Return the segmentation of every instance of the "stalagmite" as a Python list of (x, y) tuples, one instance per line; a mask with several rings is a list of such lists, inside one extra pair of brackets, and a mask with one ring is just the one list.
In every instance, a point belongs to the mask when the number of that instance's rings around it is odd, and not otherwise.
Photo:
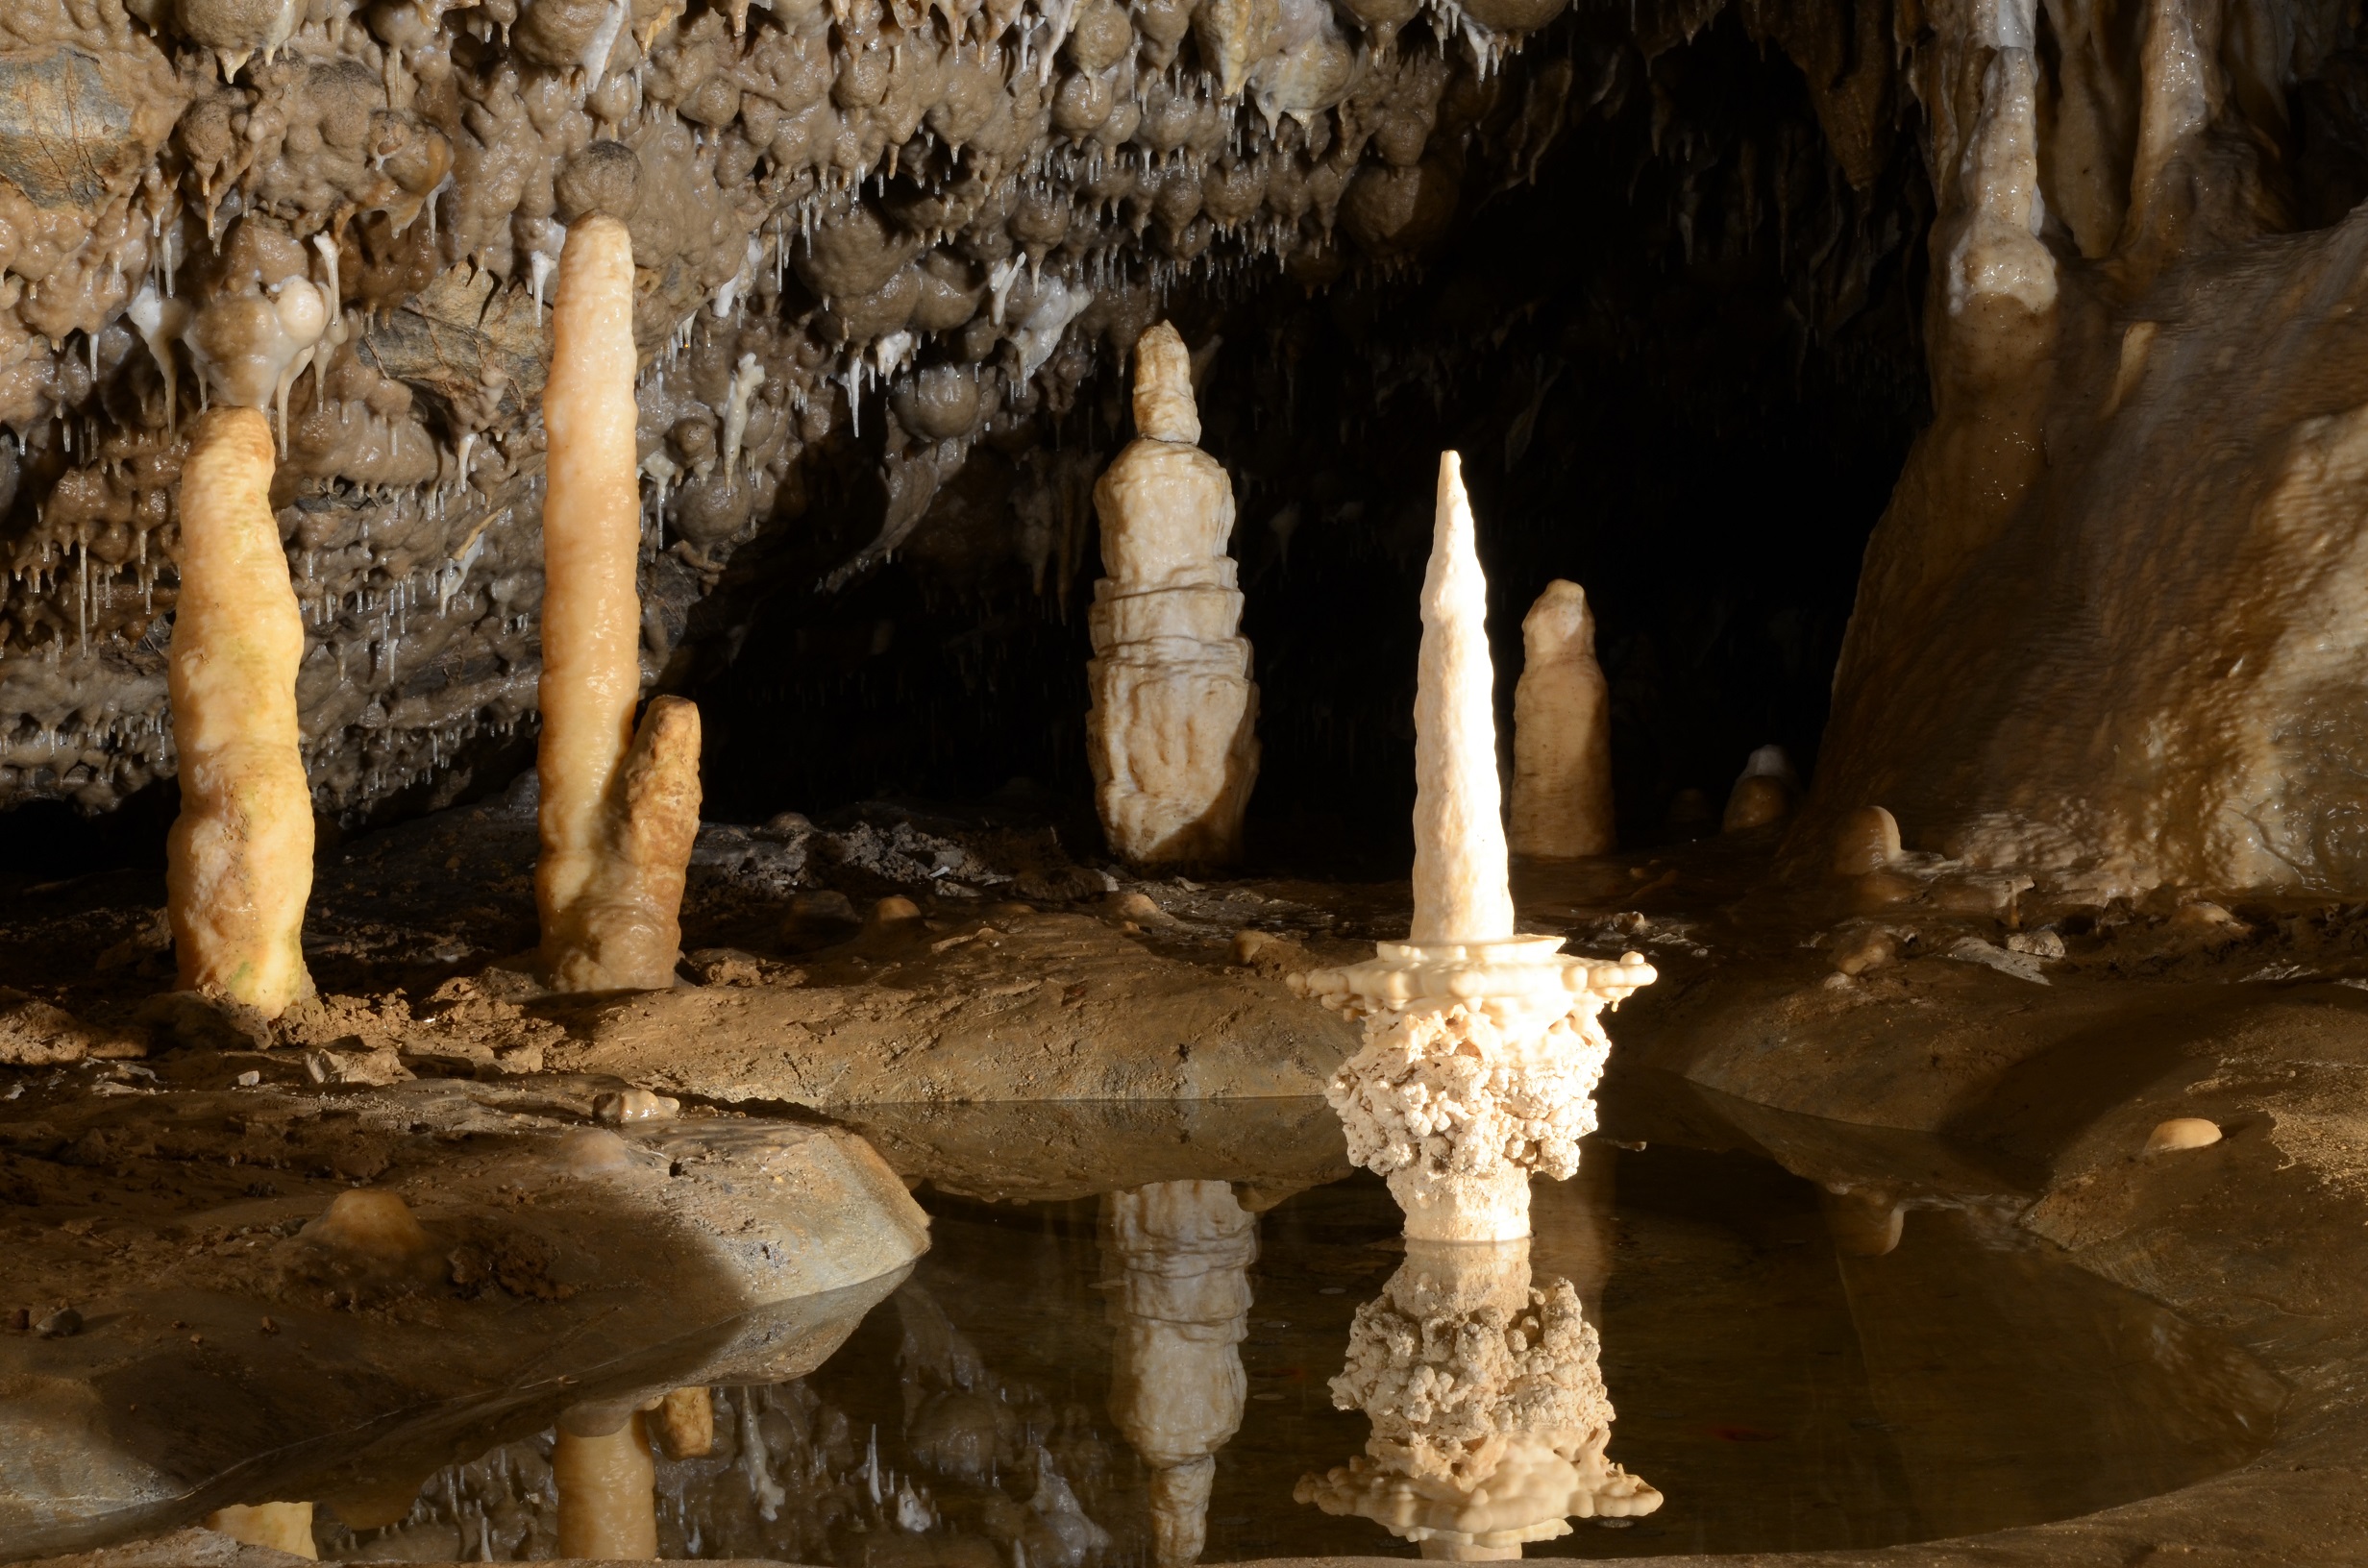
[(1615, 1416), (1599, 1371), (1600, 1342), (1568, 1281), (1557, 1279), (1533, 1287), (1526, 1240), (1465, 1247), (1409, 1240), (1406, 1260), (1378, 1299), (1358, 1310), (1344, 1371), (1330, 1383), (1336, 1407), (1362, 1410), (1373, 1424), (1366, 1455), (1323, 1475), (1302, 1477), (1294, 1497), (1332, 1514), (1369, 1517), (1434, 1560), (1477, 1561), (1517, 1559), (1524, 1544), (1570, 1534), (1569, 1518), (1635, 1518), (1661, 1507), (1661, 1492), (1604, 1457)]
[(1783, 748), (1773, 745), (1755, 748), (1733, 787), (1721, 820), (1721, 833), (1739, 833), (1782, 821), (1790, 814), (1798, 794), (1798, 780)]
[(1156, 1568), (1178, 1568), (1196, 1561), (1206, 1542), (1206, 1515), (1215, 1475), (1215, 1454), (1240, 1428), (1247, 1388), (1239, 1352), (1252, 1297), (1247, 1273), (1258, 1255), (1256, 1222), (1222, 1181), (1173, 1181), (1109, 1194), (1103, 1200), (1104, 1257), (1118, 1275), (1108, 1307), (1116, 1334), (1110, 1409), (1126, 1438), (1149, 1468)]
[(266, 1547), (303, 1558), (317, 1560), (318, 1554), (313, 1535), (313, 1505), (308, 1502), (290, 1503), (281, 1502), (229, 1507), (210, 1513), (205, 1518), (205, 1527), (244, 1545)]
[(295, 686), (306, 645), (301, 618), (269, 498), (274, 466), (272, 432), (259, 407), (217, 407), (195, 423), (180, 483), (181, 585), (169, 651), (169, 683), (183, 807), (168, 838), (167, 893), (181, 989), (221, 993), (275, 1017), (312, 990), (302, 950), (302, 927), (312, 876), (313, 817), (302, 758)]
[(654, 1458), (641, 1414), (629, 1413), (622, 1422), (590, 1410), (578, 1410), (560, 1418), (551, 1458), (553, 1480), (558, 1495), (556, 1551), (561, 1557), (650, 1561), (658, 1556)]
[(1235, 562), (1226, 552), (1236, 512), (1224, 469), (1196, 446), (1201, 429), (1192, 388), (1190, 356), (1176, 330), (1163, 321), (1137, 343), (1134, 409), (1138, 434), (1095, 486), (1106, 576), (1098, 582), (1088, 624), (1096, 657), (1089, 664), (1088, 745), (1100, 819), (1113, 850), (1134, 865), (1221, 864), (1239, 857), (1243, 816), (1259, 764), (1250, 645), (1238, 634), (1243, 603)]
[(1293, 977), (1294, 989), (1364, 1024), (1365, 1044), (1337, 1073), (1326, 1095), (1345, 1122), (1350, 1159), (1384, 1175), (1406, 1216), (1409, 1239), (1489, 1240), (1526, 1237), (1531, 1171), (1566, 1179), (1578, 1167), (1578, 1139), (1595, 1126), (1591, 1095), (1611, 1045), (1596, 1016), (1655, 978), (1654, 969), (1633, 951), (1614, 963), (1561, 957), (1562, 938), (1516, 935), (1496, 772), (1492, 674), (1485, 626), (1485, 588), (1456, 453), (1442, 455), (1434, 547), (1422, 592), (1423, 626), (1418, 694), (1413, 928), (1407, 943), (1379, 943), (1373, 961)]
[(1849, 878), (1887, 869), (1897, 862), (1903, 852), (1898, 825), (1892, 814), (1882, 806), (1867, 806), (1851, 813), (1843, 821), (1834, 841), (1832, 868), (1835, 876)]
[(653, 699), (636, 733), (632, 717), (640, 684), (641, 612), (635, 578), (641, 533), (634, 395), (637, 356), (632, 331), (633, 266), (630, 235), (620, 219), (594, 209), (572, 222), (562, 253), (554, 310), (554, 357), (544, 397), (549, 479), (544, 517), (545, 585), (539, 751), (541, 854), (535, 874), (544, 963), (554, 987), (566, 991), (661, 989), (671, 984), (678, 956), (680, 897), (699, 810), (700, 722), (695, 705), (675, 697)]
[(1509, 844), (1513, 853), (1548, 858), (1601, 856), (1616, 847), (1610, 747), (1610, 703), (1606, 680), (1594, 651), (1594, 619), (1580, 584), (1558, 578), (1547, 586), (1523, 620), (1524, 666), (1515, 692), (1514, 778), (1510, 809)]

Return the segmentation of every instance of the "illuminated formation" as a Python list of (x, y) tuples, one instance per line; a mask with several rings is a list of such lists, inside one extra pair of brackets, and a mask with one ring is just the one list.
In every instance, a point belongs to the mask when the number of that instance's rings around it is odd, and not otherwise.
[(1373, 961), (1293, 977), (1294, 989), (1364, 1024), (1365, 1044), (1336, 1075), (1327, 1096), (1345, 1123), (1350, 1159), (1385, 1176), (1405, 1215), (1410, 1239), (1500, 1240), (1528, 1235), (1528, 1183), (1533, 1170), (1561, 1180), (1577, 1169), (1578, 1140), (1595, 1126), (1592, 1092), (1611, 1044), (1596, 1017), (1657, 976), (1633, 951), (1613, 964), (1561, 956), (1562, 938), (1516, 935), (1497, 779), (1491, 666), (1485, 629), (1485, 590), (1457, 453), (1443, 454), (1434, 544), (1422, 592), (1423, 629), (1418, 693), (1413, 930), (1407, 943), (1379, 943)]
[[(641, 617), (636, 576), (641, 529), (635, 430), (632, 245), (626, 224), (606, 211), (591, 210), (571, 223), (559, 263), (551, 376), (544, 397), (550, 483), (544, 515), (545, 585), (539, 755), (541, 853), (535, 875), (544, 964), (555, 988), (574, 992), (664, 988), (672, 984), (679, 947), (679, 906), (701, 802), (699, 711), (681, 698), (655, 698), (634, 730), (633, 714), (640, 689)], [(617, 148), (618, 183), (630, 189), (630, 155)]]

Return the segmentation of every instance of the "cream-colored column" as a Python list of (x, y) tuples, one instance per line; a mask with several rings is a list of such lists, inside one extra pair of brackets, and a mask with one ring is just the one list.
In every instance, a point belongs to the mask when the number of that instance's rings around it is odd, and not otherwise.
[(556, 1551), (560, 1557), (612, 1560), (652, 1560), (658, 1556), (654, 1458), (641, 1414), (634, 1412), (609, 1430), (577, 1430), (580, 1424), (597, 1428), (604, 1423), (559, 1420), (552, 1459), (553, 1478), (558, 1495)]
[(168, 658), (168, 684), (182, 795), (182, 811), (168, 836), (167, 894), (181, 989), (222, 994), (274, 1017), (313, 991), (301, 949), (302, 925), (312, 876), (313, 819), (301, 753), (295, 686), (305, 646), (301, 615), (269, 499), (274, 464), (273, 431), (259, 407), (219, 407), (195, 422), (180, 482), (180, 584)]
[(559, 262), (552, 374), (544, 393), (548, 482), (544, 513), (539, 831), (536, 887), (544, 964), (554, 986), (564, 991), (661, 989), (671, 984), (678, 954), (681, 884), (698, 821), (700, 727), (696, 707), (680, 698), (655, 698), (636, 735), (632, 717), (640, 687), (640, 606), (636, 581), (640, 528), (634, 388), (638, 360), (632, 331), (633, 267), (630, 234), (619, 218), (595, 211), (571, 224)]
[(1543, 858), (1577, 858), (1609, 854), (1616, 846), (1611, 764), (1609, 687), (1594, 651), (1594, 621), (1583, 588), (1575, 582), (1559, 578), (1549, 583), (1523, 620), (1524, 666), (1515, 692), (1514, 774), (1508, 840), (1512, 852)]

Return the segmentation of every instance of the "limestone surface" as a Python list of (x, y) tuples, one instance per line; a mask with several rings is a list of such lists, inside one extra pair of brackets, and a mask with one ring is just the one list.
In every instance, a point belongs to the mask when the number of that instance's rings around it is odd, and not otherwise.
[(1162, 321), (1136, 344), (1135, 419), (1138, 433), (1094, 487), (1106, 576), (1097, 583), (1088, 624), (1096, 657), (1089, 664), (1088, 744), (1098, 812), (1112, 850), (1134, 865), (1227, 864), (1240, 855), (1242, 821), (1258, 770), (1257, 689), (1250, 679), (1251, 646), (1238, 634), (1243, 605), (1235, 562), (1226, 551), (1236, 516), (1231, 484), (1222, 468), (1196, 445), (1200, 434), (1188, 353), (1175, 329)]

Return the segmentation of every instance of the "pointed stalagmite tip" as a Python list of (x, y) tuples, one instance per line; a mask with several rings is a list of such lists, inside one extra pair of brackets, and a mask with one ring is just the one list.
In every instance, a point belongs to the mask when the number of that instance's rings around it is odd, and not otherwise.
[(1434, 542), (1421, 595), (1422, 634), (1416, 712), (1418, 794), (1415, 814), (1414, 918), (1411, 939), (1418, 943), (1472, 943), (1501, 940), (1515, 934), (1506, 841), (1500, 814), (1491, 656), (1486, 634), (1486, 582), (1477, 557), (1473, 519), (1462, 480), (1459, 453), (1449, 451), (1441, 457)]
[(1162, 320), (1145, 331), (1137, 343), (1133, 409), (1140, 437), (1189, 445), (1196, 444), (1202, 431), (1192, 382), (1192, 356), (1172, 324)]

